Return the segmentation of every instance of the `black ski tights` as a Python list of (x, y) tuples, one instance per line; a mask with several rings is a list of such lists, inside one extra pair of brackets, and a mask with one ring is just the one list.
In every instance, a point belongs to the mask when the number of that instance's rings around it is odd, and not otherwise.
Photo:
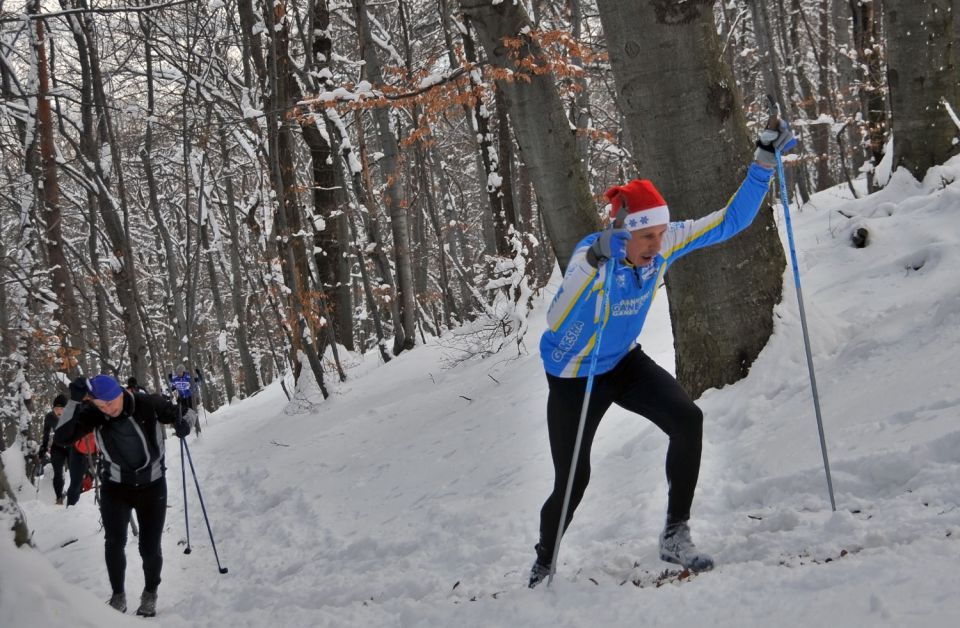
[(145, 590), (155, 590), (159, 584), (162, 565), (161, 539), (166, 513), (167, 490), (165, 477), (147, 485), (137, 487), (111, 482), (104, 482), (101, 491), (101, 513), (105, 534), (105, 557), (110, 583), (114, 593), (124, 592), (124, 578), (126, 563), (125, 548), (132, 509), (136, 511), (139, 525), (139, 550), (143, 563)]
[[(645, 354), (638, 346), (629, 353), (610, 371), (595, 377), (564, 529), (568, 527), (575, 511), (583, 496), (590, 477), (590, 454), (594, 437), (604, 413), (613, 404), (646, 417), (669, 436), (669, 444), (666, 459), (666, 474), (669, 487), (667, 516), (669, 523), (688, 520), (699, 472), (702, 441), (702, 413), (674, 378)], [(541, 562), (549, 562), (553, 551), (588, 378), (560, 378), (547, 374), (549, 393), (547, 412), (549, 437), (555, 473), (553, 491), (542, 507), (538, 553)]]

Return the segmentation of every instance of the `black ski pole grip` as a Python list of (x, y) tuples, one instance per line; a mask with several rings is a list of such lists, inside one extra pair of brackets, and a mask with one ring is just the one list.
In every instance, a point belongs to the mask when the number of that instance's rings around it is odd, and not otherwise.
[(777, 102), (773, 96), (769, 94), (766, 95), (769, 117), (766, 125), (766, 129), (771, 130), (778, 130), (780, 121), (780, 108)]

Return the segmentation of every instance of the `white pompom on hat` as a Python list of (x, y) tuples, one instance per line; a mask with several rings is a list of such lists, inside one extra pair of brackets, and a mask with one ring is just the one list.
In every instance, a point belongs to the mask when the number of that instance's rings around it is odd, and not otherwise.
[(622, 186), (615, 186), (604, 192), (611, 205), (610, 218), (622, 223), (622, 227), (631, 231), (653, 226), (668, 224), (670, 220), (668, 205), (650, 180), (635, 179)]

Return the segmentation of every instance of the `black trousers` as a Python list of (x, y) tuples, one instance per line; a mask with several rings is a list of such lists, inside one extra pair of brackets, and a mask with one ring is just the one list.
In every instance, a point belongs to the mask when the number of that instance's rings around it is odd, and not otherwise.
[(59, 502), (63, 496), (64, 480), (64, 468), (69, 454), (69, 450), (58, 446), (54, 446), (50, 448), (50, 458), (53, 469), (53, 486), (56, 498)]
[(70, 475), (70, 484), (67, 493), (67, 505), (70, 506), (77, 504), (82, 491), (82, 486), (84, 474), (88, 467), (86, 455), (77, 450), (76, 447), (71, 447), (68, 457), (68, 464)]
[[(643, 416), (658, 426), (670, 438), (666, 459), (666, 474), (669, 487), (667, 517), (670, 523), (688, 520), (698, 478), (701, 454), (703, 414), (674, 378), (650, 358), (637, 346), (610, 371), (595, 377), (587, 414), (564, 530), (569, 526), (575, 511), (581, 501), (590, 478), (590, 455), (594, 437), (604, 414), (612, 403)], [(539, 559), (547, 565), (552, 558), (588, 378), (559, 378), (547, 374), (549, 392), (547, 412), (549, 437), (555, 473), (553, 490), (541, 509)]]
[(179, 396), (177, 398), (177, 402), (180, 408), (180, 413), (186, 413), (190, 409), (194, 409), (193, 398), (192, 396), (187, 397)]
[[(195, 411), (194, 398), (192, 395), (189, 397), (177, 397), (177, 401), (180, 407), (181, 416), (186, 414), (187, 410), (194, 409)], [(200, 423), (198, 419), (193, 428), (194, 433), (199, 434), (201, 431)]]
[(110, 583), (114, 593), (124, 592), (124, 580), (126, 563), (125, 548), (131, 511), (136, 511), (139, 528), (139, 550), (143, 565), (145, 589), (156, 590), (161, 580), (160, 576), (162, 567), (161, 538), (166, 513), (167, 491), (165, 477), (150, 484), (138, 487), (105, 481), (102, 486), (100, 507), (105, 534), (105, 559)]

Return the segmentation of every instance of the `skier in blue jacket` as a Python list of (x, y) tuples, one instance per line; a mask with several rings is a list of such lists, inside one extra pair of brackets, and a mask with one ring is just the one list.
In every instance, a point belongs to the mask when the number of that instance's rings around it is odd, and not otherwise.
[[(713, 559), (692, 544), (688, 522), (700, 466), (703, 414), (675, 378), (649, 358), (636, 343), (657, 287), (670, 264), (688, 253), (727, 240), (751, 224), (765, 196), (775, 163), (775, 148), (785, 152), (797, 143), (788, 125), (781, 120), (777, 129), (762, 131), (747, 177), (725, 207), (696, 220), (670, 222), (668, 206), (650, 180), (634, 180), (606, 191), (612, 225), (602, 232), (591, 234), (577, 244), (560, 287), (547, 313), (548, 328), (541, 337), (540, 350), (549, 387), (547, 422), (555, 475), (553, 490), (541, 509), (539, 542), (536, 546), (537, 558), (530, 572), (529, 587), (534, 587), (550, 573), (591, 360), (600, 328), (604, 328), (564, 528), (568, 527), (589, 481), (591, 444), (604, 414), (612, 403), (648, 418), (670, 437), (665, 469), (669, 488), (666, 524), (659, 540), (661, 559), (699, 572), (713, 568)], [(613, 271), (607, 312), (601, 313), (606, 276)]]
[(193, 383), (192, 378), (188, 370), (182, 365), (176, 366), (176, 374), (171, 377), (171, 389), (177, 392), (177, 400), (183, 412), (193, 409)]
[[(182, 414), (196, 410), (194, 393), (194, 381), (189, 371), (181, 364), (176, 367), (176, 375), (170, 375), (170, 393), (176, 392), (176, 400)], [(194, 425), (197, 437), (201, 434), (201, 427), (198, 420)], [(197, 381), (203, 382), (199, 369), (197, 371)]]

